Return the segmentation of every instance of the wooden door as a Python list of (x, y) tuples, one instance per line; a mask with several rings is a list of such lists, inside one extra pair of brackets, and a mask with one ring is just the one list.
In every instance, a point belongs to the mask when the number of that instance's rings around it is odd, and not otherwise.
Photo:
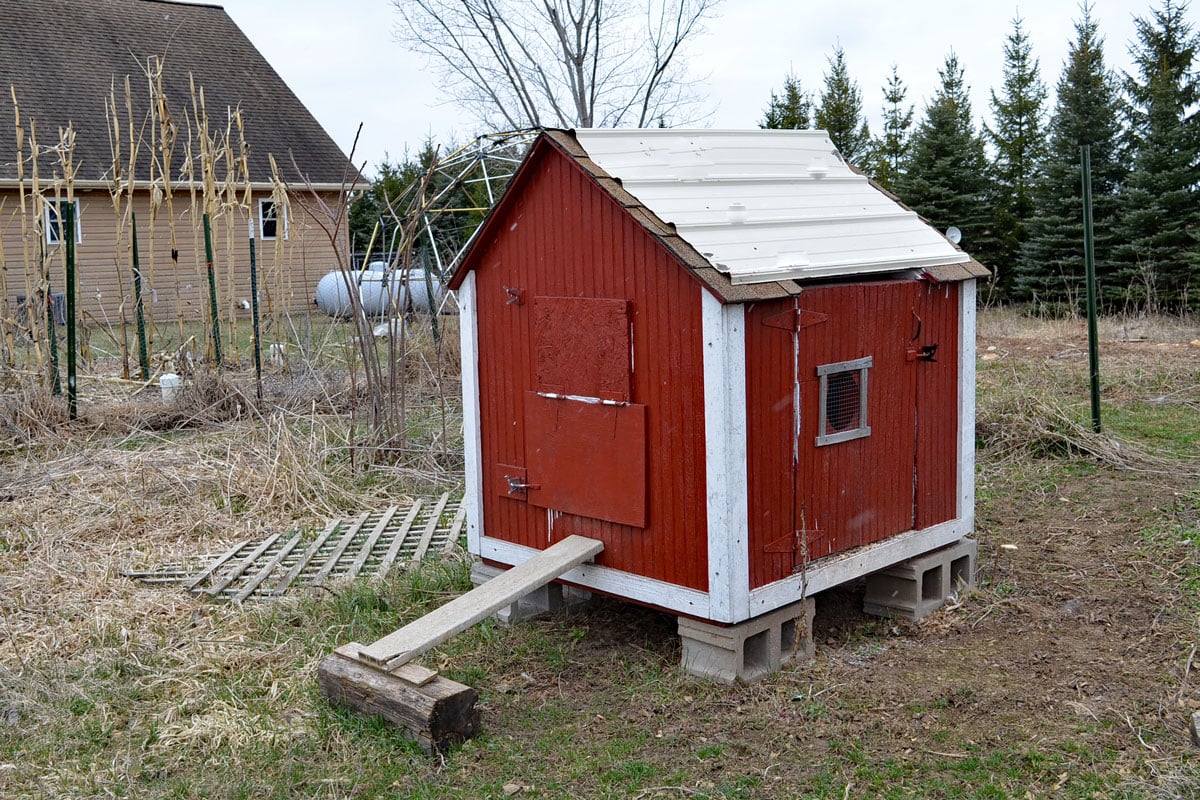
[[(522, 423), (526, 464), (519, 468), (498, 465), (505, 479), (503, 490), (555, 515), (564, 514), (642, 528), (647, 526), (646, 405), (633, 403), (630, 311), (629, 302), (621, 299), (538, 297), (534, 298), (535, 390), (524, 392)], [(551, 539), (556, 538), (554, 526), (550, 525)]]
[(916, 450), (917, 368), (910, 347), (917, 325), (912, 312), (919, 288), (914, 282), (897, 284), (838, 287), (800, 298), (800, 318), (824, 320), (797, 328), (795, 355), (795, 376), (798, 401), (795, 405), (795, 492), (794, 513), (798, 563), (880, 540), (913, 527)]

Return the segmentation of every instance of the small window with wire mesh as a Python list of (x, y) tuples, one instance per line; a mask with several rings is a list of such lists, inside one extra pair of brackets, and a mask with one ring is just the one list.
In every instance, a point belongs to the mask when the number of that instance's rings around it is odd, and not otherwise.
[(872, 363), (871, 357), (818, 366), (816, 371), (819, 378), (819, 424), (816, 445), (828, 445), (868, 436), (871, 432), (867, 418), (867, 403), (868, 373)]

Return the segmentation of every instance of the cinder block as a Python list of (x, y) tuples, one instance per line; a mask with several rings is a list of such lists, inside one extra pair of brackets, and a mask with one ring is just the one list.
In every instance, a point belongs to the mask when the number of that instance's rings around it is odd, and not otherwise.
[(866, 578), (865, 613), (881, 616), (906, 618), (914, 621), (922, 619), (943, 605), (951, 596), (962, 588), (975, 585), (977, 542), (965, 538), (937, 550), (912, 558), (870, 575)]
[(784, 665), (812, 658), (816, 653), (811, 631), (816, 604), (811, 597), (735, 625), (724, 626), (683, 617), (678, 618), (678, 629), (682, 644), (682, 666), (688, 674), (732, 684), (737, 682), (750, 683), (777, 671)]
[[(572, 587), (566, 587), (558, 583), (552, 582), (534, 590), (516, 602), (494, 614), (493, 618), (506, 627), (524, 621), (544, 616), (580, 606), (591, 601), (592, 597), (590, 592)], [(471, 579), (473, 584), (478, 586), (503, 573), (504, 569), (477, 561), (472, 565)]]

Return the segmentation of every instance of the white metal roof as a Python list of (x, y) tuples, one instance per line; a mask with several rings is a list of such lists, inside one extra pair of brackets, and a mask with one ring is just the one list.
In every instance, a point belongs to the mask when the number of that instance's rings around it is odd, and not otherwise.
[(665, 222), (673, 223), (679, 234), (736, 284), (883, 272), (967, 262), (970, 256), (954, 247), (943, 235), (848, 168), (824, 131), (634, 129), (579, 129), (574, 134), (591, 159)]

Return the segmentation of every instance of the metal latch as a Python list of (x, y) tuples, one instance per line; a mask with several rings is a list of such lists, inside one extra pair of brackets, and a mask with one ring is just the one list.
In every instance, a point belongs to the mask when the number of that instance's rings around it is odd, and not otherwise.
[(934, 344), (930, 345), (924, 345), (918, 348), (911, 348), (907, 350), (907, 361), (921, 360), (937, 364), (936, 353), (939, 344)]
[(520, 476), (511, 476), (506, 474), (504, 477), (508, 485), (508, 495), (524, 493), (531, 489), (537, 490), (542, 488), (540, 484), (535, 484), (525, 483)]

